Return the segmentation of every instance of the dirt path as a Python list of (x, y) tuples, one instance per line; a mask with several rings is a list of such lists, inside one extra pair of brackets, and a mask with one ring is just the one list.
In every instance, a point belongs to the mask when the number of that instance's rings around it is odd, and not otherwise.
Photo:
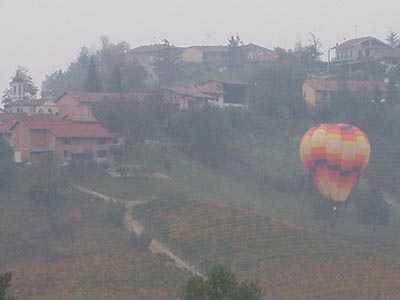
[[(103, 200), (108, 203), (118, 203), (116, 202), (124, 203), (126, 206), (123, 223), (125, 227), (129, 232), (133, 233), (139, 237), (144, 231), (144, 226), (139, 222), (133, 218), (132, 213), (134, 207), (144, 203), (143, 201), (125, 200), (103, 194), (76, 184), (72, 184), (73, 187), (85, 193), (90, 194)], [(150, 251), (155, 254), (162, 254), (166, 256), (173, 261), (176, 267), (182, 270), (188, 271), (199, 276), (205, 277), (195, 266), (173, 253), (171, 249), (157, 238), (153, 238), (149, 246)]]
[(204, 277), (204, 276), (200, 271), (199, 272), (195, 266), (186, 261), (185, 261), (178, 256), (173, 253), (166, 245), (159, 240), (155, 238), (153, 238), (149, 246), (149, 248), (151, 252), (156, 254), (157, 253), (163, 254), (165, 255), (174, 261), (176, 267), (182, 270), (186, 270), (190, 272), (199, 276)]
[(386, 193), (384, 195), (384, 199), (388, 204), (397, 209), (400, 209), (400, 200), (394, 196), (390, 195)]

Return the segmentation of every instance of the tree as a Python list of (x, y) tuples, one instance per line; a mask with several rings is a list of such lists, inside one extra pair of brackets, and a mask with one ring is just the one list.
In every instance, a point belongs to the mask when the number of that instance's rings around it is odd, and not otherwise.
[(228, 67), (233, 69), (241, 66), (244, 64), (245, 60), (244, 46), (243, 43), (240, 38), (238, 34), (235, 38), (235, 36), (231, 36), (231, 37), (228, 41)]
[(108, 82), (108, 86), (107, 91), (110, 92), (117, 92), (121, 93), (123, 90), (122, 84), (122, 80), (119, 66), (118, 65), (114, 65), (113, 69)]
[(159, 54), (158, 58), (155, 64), (156, 68), (159, 78), (159, 84), (168, 84), (180, 78), (182, 73), (181, 63), (181, 59), (182, 51), (178, 48), (170, 44), (170, 42), (166, 39), (164, 39)]
[(234, 273), (227, 269), (221, 265), (219, 265), (212, 268), (208, 273), (207, 280), (197, 275), (190, 278), (184, 287), (182, 292), (183, 296), (183, 300), (257, 300), (261, 299), (261, 289), (257, 282), (248, 282), (246, 281), (239, 284)]
[(41, 93), (42, 97), (47, 98), (52, 98), (56, 99), (68, 90), (67, 84), (65, 79), (66, 75), (62, 70), (59, 70), (55, 71), (49, 75), (46, 74), (46, 79), (42, 82)]
[(319, 37), (316, 36), (313, 32), (309, 32), (310, 38), (309, 37), (309, 42), (310, 44), (306, 46), (310, 54), (313, 61), (314, 62), (316, 62), (320, 60), (320, 55), (321, 57), (322, 53), (320, 50), (322, 46), (322, 43)]
[(271, 64), (260, 67), (251, 79), (252, 85), (250, 97), (251, 108), (258, 113), (274, 118), (285, 119), (292, 117), (303, 117), (306, 112), (306, 105), (302, 95), (302, 85), (306, 77), (306, 71), (301, 65), (292, 63), (286, 62)]
[(87, 76), (89, 63), (91, 55), (86, 47), (82, 47), (78, 56), (75, 60), (71, 62), (66, 71), (59, 70), (52, 73), (50, 75), (46, 75), (46, 79), (42, 82), (42, 86), (41, 91), (43, 97), (47, 97), (55, 99), (62, 95), (63, 93), (68, 92), (75, 91), (75, 92), (84, 90), (84, 86)]
[(304, 46), (303, 46), (302, 42), (298, 42), (295, 46), (293, 52), (297, 59), (297, 62), (309, 68), (317, 66), (320, 61), (320, 57), (323, 53), (319, 51), (322, 45), (322, 43), (320, 40), (314, 33), (311, 32), (309, 33), (310, 37), (308, 41), (310, 43)]
[(159, 95), (149, 96), (143, 101), (133, 95), (122, 95), (114, 97), (105, 97), (102, 102), (96, 103), (93, 107), (93, 112), (96, 118), (103, 126), (111, 131), (116, 133), (125, 138), (125, 143), (129, 145), (140, 142), (147, 138), (151, 138), (160, 134), (161, 129), (165, 124), (168, 117), (172, 114), (174, 107), (161, 101)]
[(103, 92), (103, 88), (101, 79), (97, 71), (94, 56), (91, 56), (88, 67), (87, 76), (85, 83), (85, 91), (88, 92)]
[(64, 187), (64, 183), (59, 172), (54, 163), (49, 159), (43, 159), (37, 164), (32, 165), (30, 169), (29, 167), (28, 173), (31, 178), (29, 195), (32, 200), (36, 201), (36, 203), (41, 204), (45, 206), (49, 206), (53, 204), (60, 194), (60, 192)]
[(387, 82), (387, 95), (386, 99), (389, 105), (394, 105), (398, 104), (400, 99), (399, 98), (398, 89), (396, 85), (396, 83), (393, 78), (393, 76), (390, 76)]
[[(11, 84), (13, 80), (17, 77), (22, 80), (23, 84), (24, 92), (24, 99), (30, 100), (31, 99), (35, 99), (38, 91), (38, 89), (35, 85), (32, 79), (32, 77), (27, 73), (29, 72), (27, 68), (23, 66), (18, 66), (15, 77), (11, 77), (11, 81), (10, 84)], [(14, 94), (12, 89), (11, 87), (3, 91), (3, 95), (2, 100), (3, 103), (7, 103), (11, 101), (12, 99), (13, 94)]]
[(390, 45), (394, 47), (398, 47), (400, 43), (400, 39), (395, 32), (391, 31), (390, 31), (388, 35), (385, 39)]
[(220, 167), (224, 162), (226, 156), (227, 142), (227, 133), (225, 120), (221, 110), (215, 107), (207, 107), (196, 111), (191, 110), (180, 112), (171, 119), (169, 126), (169, 134), (180, 138), (186, 143), (187, 151), (203, 164), (213, 168)]
[(145, 83), (146, 75), (144, 69), (136, 58), (130, 54), (130, 47), (128, 43), (123, 41), (116, 44), (112, 43), (108, 37), (104, 36), (100, 38), (101, 44), (101, 48), (90, 53), (86, 47), (82, 47), (78, 56), (68, 67), (65, 71), (60, 70), (47, 75), (45, 80), (42, 84), (42, 96), (49, 97), (55, 99), (64, 93), (73, 91), (77, 92), (84, 91), (88, 75), (89, 64), (92, 58), (96, 64), (95, 68), (101, 81), (104, 91), (109, 92), (129, 92), (141, 88)]
[(11, 296), (6, 296), (7, 289), (10, 287), (10, 283), (12, 278), (12, 274), (10, 273), (5, 273), (1, 275), (0, 276), (0, 300), (13, 300), (16, 298)]

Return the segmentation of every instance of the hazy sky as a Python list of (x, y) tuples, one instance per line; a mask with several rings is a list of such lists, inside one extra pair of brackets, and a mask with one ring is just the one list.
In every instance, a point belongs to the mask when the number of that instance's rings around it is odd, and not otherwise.
[(275, 47), (292, 48), (296, 42), (307, 43), (310, 31), (315, 33), (323, 43), (324, 50), (346, 39), (365, 36), (374, 36), (383, 40), (391, 30), (400, 34), (400, 2), (393, 0), (370, 1), (364, 0), (337, 0), (333, 1), (311, 0), (283, 0), (277, 1), (255, 0), (76, 0), (0, 0), (0, 91), (7, 87), (10, 78), (19, 64), (27, 67), (37, 86), (40, 87), (45, 75), (59, 69), (65, 69), (78, 54), (82, 45), (92, 48), (98, 45), (100, 36), (108, 35), (112, 42), (126, 41), (133, 47), (160, 41), (165, 38), (178, 47), (197, 44), (226, 44), (229, 37), (238, 34), (245, 43), (251, 42), (271, 48)]

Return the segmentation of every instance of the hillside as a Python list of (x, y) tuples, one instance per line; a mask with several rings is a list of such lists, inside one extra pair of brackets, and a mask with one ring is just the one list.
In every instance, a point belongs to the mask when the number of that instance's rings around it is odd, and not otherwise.
[(168, 200), (149, 202), (135, 210), (136, 216), (148, 225), (154, 233), (185, 257), (205, 270), (218, 263), (222, 263), (236, 270), (242, 277), (259, 280), (263, 288), (265, 299), (396, 299), (400, 291), (397, 280), (400, 275), (400, 258), (383, 255), (359, 246), (291, 225), (267, 218), (253, 211), (235, 208), (231, 206)]
[[(145, 202), (142, 206), (133, 209), (136, 218), (175, 253), (205, 273), (213, 265), (223, 263), (238, 272), (240, 279), (258, 279), (263, 287), (265, 299), (395, 299), (399, 291), (396, 279), (400, 276), (399, 237), (400, 218), (395, 210), (390, 225), (374, 228), (360, 223), (353, 202), (339, 209), (336, 228), (329, 228), (329, 222), (313, 217), (313, 207), (322, 200), (302, 171), (297, 152), (298, 140), (306, 124), (269, 122), (256, 131), (239, 134), (227, 144), (226, 165), (221, 168), (206, 167), (188, 153), (180, 141), (165, 137), (131, 145), (117, 161), (113, 172), (92, 164), (82, 164), (66, 169), (62, 174), (62, 181), (75, 183), (116, 198)], [(129, 234), (121, 225), (122, 215), (117, 206), (78, 192), (64, 185), (57, 197), (49, 202), (31, 199), (30, 185), (37, 184), (35, 173), (22, 176), (9, 190), (0, 190), (0, 239), (0, 271), (11, 270), (14, 274), (12, 293), (23, 299), (178, 299), (181, 287), (188, 275), (176, 269), (171, 261), (162, 255), (156, 255), (133, 246)], [(371, 168), (373, 176), (380, 176), (383, 182), (394, 179), (382, 174), (383, 164), (376, 159), (375, 167)], [(383, 151), (379, 157), (386, 162), (387, 155)], [(128, 176), (119, 176), (119, 172), (125, 172)]]
[(18, 181), (8, 190), (0, 190), (0, 272), (11, 271), (13, 276), (10, 294), (20, 299), (38, 299), (42, 300), (67, 299), (178, 299), (180, 288), (187, 275), (175, 268), (172, 262), (164, 258), (139, 249), (130, 244), (130, 235), (123, 226), (119, 225), (122, 220), (116, 205), (105, 203), (99, 199), (83, 194), (66, 187), (51, 203), (34, 201), (27, 192), (32, 181), (26, 178), (25, 185)]
[[(133, 171), (132, 176), (114, 178), (102, 172), (97, 172), (95, 176), (78, 179), (80, 183), (103, 193), (126, 199), (139, 199), (147, 201), (161, 199), (182, 199), (196, 202), (200, 201), (216, 204), (226, 204), (241, 208), (255, 210), (262, 215), (316, 231), (322, 231), (328, 234), (337, 236), (365, 244), (376, 249), (399, 253), (400, 238), (398, 232), (400, 225), (400, 219), (395, 209), (389, 225), (374, 230), (371, 226), (361, 224), (358, 219), (357, 210), (352, 200), (338, 212), (336, 228), (329, 228), (329, 222), (313, 217), (313, 207), (325, 200), (317, 193), (308, 178), (301, 169), (297, 151), (297, 142), (298, 137), (292, 134), (284, 139), (294, 141), (289, 147), (285, 147), (285, 152), (280, 150), (279, 140), (272, 136), (273, 143), (267, 139), (250, 137), (241, 141), (237, 151), (243, 153), (240, 159), (243, 165), (232, 165), (228, 170), (213, 170), (202, 165), (178, 149), (175, 144), (168, 141), (150, 141), (141, 145), (137, 145), (129, 154), (129, 158), (121, 164), (139, 171)], [(388, 180), (385, 172), (378, 172), (377, 176), (388, 183), (393, 181), (393, 177)], [(153, 173), (162, 173), (168, 175), (169, 179), (152, 178)], [(375, 168), (377, 164), (374, 159), (372, 171), (376, 174)]]

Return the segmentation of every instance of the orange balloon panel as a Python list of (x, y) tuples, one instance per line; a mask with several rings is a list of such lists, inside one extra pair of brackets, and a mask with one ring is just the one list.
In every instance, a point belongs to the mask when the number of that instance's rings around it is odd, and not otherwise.
[(356, 184), (359, 177), (365, 170), (369, 161), (370, 151), (370, 146), (368, 138), (361, 130), (354, 126), (347, 124), (322, 124), (308, 130), (303, 137), (300, 143), (300, 154), (301, 160), (306, 171), (312, 176), (314, 184), (324, 197), (335, 201), (344, 202), (347, 198)]

